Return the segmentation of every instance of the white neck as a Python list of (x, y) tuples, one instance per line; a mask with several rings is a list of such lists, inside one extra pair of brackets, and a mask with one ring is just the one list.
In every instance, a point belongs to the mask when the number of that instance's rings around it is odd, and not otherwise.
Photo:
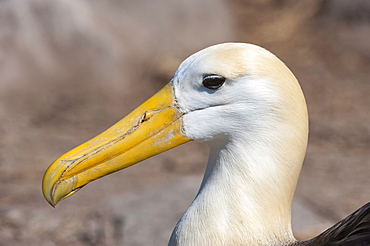
[(258, 143), (238, 137), (237, 141), (214, 141), (210, 143), (211, 151), (205, 175), (200, 189), (195, 199), (178, 223), (172, 234), (169, 245), (250, 245), (286, 245), (295, 241), (291, 228), (291, 205), (297, 181), (306, 149), (307, 137), (301, 134), (289, 139), (281, 136), (266, 137), (264, 142), (260, 137)]

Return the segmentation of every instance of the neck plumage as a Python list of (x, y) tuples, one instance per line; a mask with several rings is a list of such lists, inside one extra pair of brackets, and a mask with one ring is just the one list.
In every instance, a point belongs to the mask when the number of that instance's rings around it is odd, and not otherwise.
[(291, 228), (291, 205), (296, 185), (305, 153), (307, 141), (307, 131), (300, 135), (298, 130), (295, 137), (294, 131), (289, 137), (277, 136), (272, 139), (270, 135), (264, 139), (266, 141), (252, 142), (238, 137), (236, 141), (215, 141), (210, 144), (211, 151), (205, 175), (199, 191), (194, 201), (180, 220), (173, 232), (169, 245), (287, 245), (295, 241)]

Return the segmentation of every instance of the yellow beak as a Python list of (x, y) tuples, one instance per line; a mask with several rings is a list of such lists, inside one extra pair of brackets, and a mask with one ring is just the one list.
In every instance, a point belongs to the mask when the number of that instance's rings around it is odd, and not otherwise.
[(73, 149), (60, 157), (49, 166), (44, 175), (42, 189), (45, 198), (53, 207), (61, 200), (70, 196), (90, 182), (97, 179), (135, 164), (143, 160), (189, 141), (189, 139), (182, 135), (181, 128), (181, 120), (182, 114), (175, 106), (172, 84), (170, 83), (123, 119), (99, 135), (83, 144)]

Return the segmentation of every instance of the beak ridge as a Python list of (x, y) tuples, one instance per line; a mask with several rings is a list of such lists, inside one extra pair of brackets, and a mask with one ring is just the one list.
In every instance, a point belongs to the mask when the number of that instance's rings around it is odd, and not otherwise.
[(72, 195), (82, 188), (85, 185), (92, 181), (135, 164), (143, 160), (189, 141), (191, 140), (182, 134), (182, 113), (176, 108), (171, 82), (161, 90), (120, 121), (96, 137), (82, 144), (63, 155), (50, 165), (44, 175), (42, 188), (45, 199), (54, 207), (59, 201)]

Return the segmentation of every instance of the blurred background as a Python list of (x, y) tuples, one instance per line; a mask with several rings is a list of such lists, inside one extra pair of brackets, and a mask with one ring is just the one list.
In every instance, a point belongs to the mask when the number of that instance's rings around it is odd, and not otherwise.
[(310, 116), (310, 142), (295, 198), (293, 210), (293, 222), (295, 235), (301, 239), (312, 237), (344, 217), (370, 200), (370, 2), (365, 0), (305, 0), (299, 1), (289, 0), (106, 0), (1, 0), (0, 5), (0, 245), (127, 245), (131, 246), (154, 245), (166, 245), (173, 228), (194, 197), (201, 181), (208, 153), (207, 147), (195, 142), (182, 146), (90, 184), (76, 195), (62, 202), (54, 209), (47, 204), (41, 194), (41, 181), (44, 172), (51, 162), (65, 152), (99, 133), (117, 121), (165, 85), (170, 79), (181, 61), (193, 53), (212, 44), (231, 41), (254, 43), (269, 49), (284, 61), (300, 81), (307, 100)]

